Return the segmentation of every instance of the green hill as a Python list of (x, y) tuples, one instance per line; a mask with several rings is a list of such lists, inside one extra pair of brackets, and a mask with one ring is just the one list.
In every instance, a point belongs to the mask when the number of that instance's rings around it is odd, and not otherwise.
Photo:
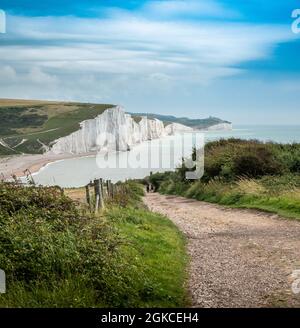
[(150, 118), (155, 118), (160, 120), (164, 122), (166, 125), (172, 123), (177, 123), (181, 124), (197, 129), (204, 129), (217, 124), (226, 123), (231, 124), (231, 122), (227, 121), (214, 117), (210, 117), (203, 119), (192, 119), (185, 117), (183, 117), (179, 118), (174, 116), (168, 115), (153, 114), (147, 113), (129, 113), (138, 117), (145, 116), (146, 116)]
[[(59, 102), (28, 100), (20, 100), (0, 99), (0, 156), (12, 155), (25, 153), (30, 154), (36, 154), (41, 153), (57, 139), (66, 136), (79, 129), (79, 123), (85, 120), (94, 118), (105, 111), (105, 110), (114, 106), (109, 104), (98, 104), (71, 102)], [(147, 116), (150, 118), (156, 118), (162, 121), (167, 125), (173, 122), (180, 123), (195, 128), (204, 128), (221, 123), (230, 123), (220, 119), (212, 117), (205, 119), (198, 119), (180, 118), (155, 114), (131, 113), (136, 122), (140, 120), (141, 116)]]
[(24, 153), (43, 153), (43, 144), (47, 146), (56, 139), (67, 135), (79, 129), (79, 123), (85, 120), (93, 118), (102, 113), (107, 109), (113, 107), (113, 105), (105, 104), (98, 104), (78, 103), (38, 101), (14, 100), (0, 99), (0, 155), (10, 155)]

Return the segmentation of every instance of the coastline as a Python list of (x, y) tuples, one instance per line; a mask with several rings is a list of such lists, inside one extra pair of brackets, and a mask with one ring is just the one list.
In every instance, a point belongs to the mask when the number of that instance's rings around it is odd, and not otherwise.
[[(38, 173), (42, 169), (48, 165), (55, 162), (68, 159), (80, 158), (94, 156), (98, 154), (95, 150), (94, 152), (90, 152), (78, 154), (65, 153), (59, 154), (55, 154), (50, 152), (43, 154), (33, 154), (15, 155), (4, 157), (0, 157), (0, 178), (5, 180), (11, 178), (14, 174), (19, 178), (25, 176), (24, 171), (28, 169), (33, 175)], [(138, 143), (133, 146), (139, 145)]]
[[(93, 156), (97, 155), (97, 151), (78, 154), (66, 153), (56, 154), (49, 152), (42, 154), (35, 154), (13, 155), (4, 157), (0, 157), (0, 178), (5, 180), (11, 178), (13, 174), (19, 178), (24, 176), (24, 171), (29, 170), (33, 175), (38, 173), (42, 169), (48, 165), (56, 162), (68, 159), (80, 158)], [(203, 133), (208, 132), (213, 132), (212, 130), (208, 131), (198, 130), (197, 132)], [(215, 130), (219, 133), (223, 131), (221, 130)], [(227, 133), (230, 130), (222, 130)], [(137, 144), (133, 146), (137, 146)]]
[(32, 174), (37, 173), (44, 167), (51, 163), (53, 163), (62, 160), (68, 159), (85, 157), (92, 156), (96, 154), (94, 151), (89, 153), (79, 154), (67, 154), (69, 153), (61, 154), (53, 154), (49, 153), (43, 154), (29, 154), (4, 157), (0, 158), (0, 172), (1, 178), (8, 179), (12, 177), (12, 175), (16, 175), (18, 177), (24, 176), (24, 171), (28, 169)]

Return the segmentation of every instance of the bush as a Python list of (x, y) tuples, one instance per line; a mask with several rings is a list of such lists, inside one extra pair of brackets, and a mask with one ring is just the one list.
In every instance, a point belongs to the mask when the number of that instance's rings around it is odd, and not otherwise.
[[(266, 175), (279, 176), (283, 174), (295, 173), (299, 172), (300, 164), (300, 144), (284, 144), (264, 143), (254, 140), (227, 139), (212, 142), (205, 144), (205, 160), (204, 175), (200, 181), (207, 182), (217, 178), (228, 182), (235, 181), (244, 176), (250, 178), (259, 178)], [(154, 185), (156, 190), (161, 190), (166, 189), (165, 181), (172, 180), (173, 184), (172, 189), (169, 182), (168, 190), (174, 192), (178, 189), (181, 194), (193, 181), (186, 181), (185, 174), (188, 171), (183, 160), (182, 164), (175, 172), (157, 173), (149, 177), (150, 182)], [(188, 185), (186, 186), (181, 191), (181, 183)], [(165, 187), (161, 187), (163, 183)]]
[[(118, 250), (122, 241), (115, 228), (104, 220), (98, 218), (81, 216), (73, 201), (62, 194), (60, 190), (56, 188), (24, 187), (12, 184), (0, 184), (0, 267), (5, 271), (7, 276), (8, 294), (15, 292), (14, 285), (25, 293), (39, 293), (39, 288), (51, 289), (53, 285), (63, 284), (67, 279), (71, 284), (76, 280), (80, 280), (82, 302), (81, 306), (85, 306), (84, 301), (87, 294), (87, 300), (95, 305), (108, 304), (112, 306), (129, 306), (130, 302), (127, 294), (128, 288), (132, 287), (133, 271)], [(51, 292), (45, 294), (51, 298)], [(89, 299), (92, 294), (94, 299)]]
[[(256, 179), (242, 178), (236, 181), (230, 183), (220, 179), (215, 179), (208, 182), (197, 181), (190, 184), (190, 186), (183, 195), (189, 198), (235, 207), (255, 208), (277, 213), (284, 216), (294, 218), (300, 218), (300, 175), (286, 175), (282, 176), (265, 176), (260, 179)], [(168, 180), (162, 183), (159, 191), (166, 194), (175, 194), (182, 195), (176, 192), (176, 188), (181, 189), (177, 186), (175, 189), (173, 181)]]
[(163, 173), (157, 173), (150, 175), (149, 180), (149, 182), (153, 185), (155, 190), (157, 191), (159, 188), (162, 182), (167, 179), (173, 177), (171, 178), (175, 178), (174, 173), (172, 172), (167, 172)]
[(31, 187), (27, 188), (11, 184), (1, 184), (0, 201), (1, 206), (0, 219), (0, 267), (6, 272), (8, 288), (12, 289), (22, 283), (23, 291), (34, 293), (41, 283), (44, 287), (62, 283), (66, 280), (80, 279), (82, 288), (87, 286), (82, 292), (90, 295), (92, 290), (95, 298), (93, 304), (108, 304), (115, 305), (125, 298), (125, 287), (114, 289), (122, 283), (130, 286), (129, 282), (120, 282), (120, 275), (125, 280), (126, 275), (130, 278), (131, 274), (125, 264), (125, 260), (121, 258), (117, 250), (121, 242), (116, 230), (106, 222), (93, 217), (87, 218), (80, 215), (71, 199), (61, 194), (60, 189)]
[(266, 175), (277, 175), (283, 172), (283, 168), (280, 162), (276, 160), (271, 152), (267, 149), (263, 147), (251, 147), (246, 151), (240, 153), (233, 158), (233, 170), (234, 176), (260, 177)]
[(159, 185), (159, 191), (163, 193), (181, 195), (199, 200), (219, 203), (225, 205), (258, 208), (279, 213), (286, 216), (300, 217), (300, 209), (299, 205), (300, 195), (300, 144), (289, 144), (265, 143), (254, 140), (227, 139), (212, 142), (205, 144), (205, 166), (204, 175), (200, 181), (187, 181), (182, 178), (186, 169), (184, 164), (175, 173), (160, 174), (156, 180)]
[(112, 203), (106, 203), (106, 210), (100, 217), (76, 209), (74, 202), (63, 194), (59, 188), (27, 187), (11, 184), (0, 184), (0, 268), (6, 272), (7, 280), (7, 293), (0, 296), (0, 307), (97, 307), (184, 306), (184, 293), (183, 285), (185, 262), (184, 242), (178, 230), (165, 218), (145, 210), (140, 206), (143, 193), (142, 186), (130, 181), (120, 187), (121, 193), (117, 194)]
[(29, 215), (35, 213), (34, 217), (41, 217), (47, 220), (70, 220), (77, 219), (79, 215), (74, 202), (69, 198), (63, 195), (61, 189), (50, 187), (40, 188), (33, 186), (24, 188), (24, 187), (17, 184), (9, 183), (2, 183), (0, 186), (0, 213), (4, 216), (13, 216), (21, 212)]

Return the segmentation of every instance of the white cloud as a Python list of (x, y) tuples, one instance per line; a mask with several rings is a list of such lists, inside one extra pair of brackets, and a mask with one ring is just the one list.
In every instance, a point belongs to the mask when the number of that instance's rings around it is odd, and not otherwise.
[(41, 68), (37, 67), (32, 67), (34, 68), (31, 68), (28, 74), (25, 78), (30, 82), (36, 83), (40, 85), (56, 84), (58, 81), (56, 77), (56, 76), (51, 75), (44, 72), (43, 72)]
[(0, 67), (0, 71), (1, 81), (2, 79), (5, 83), (9, 83), (15, 81), (17, 76), (16, 72), (14, 68), (8, 65), (7, 65)]
[(191, 16), (196, 17), (203, 16), (216, 17), (229, 18), (227, 17), (235, 18), (241, 15), (235, 11), (227, 9), (219, 3), (213, 0), (157, 0), (155, 1), (151, 1), (146, 4), (143, 9), (150, 14), (160, 17), (160, 16), (169, 17), (176, 17)]
[[(191, 85), (205, 86), (225, 77), (236, 76), (244, 72), (237, 65), (253, 60), (268, 58), (276, 45), (295, 38), (288, 26), (249, 24), (236, 22), (197, 20), (189, 21), (177, 18), (184, 13), (200, 12), (204, 15), (217, 16), (212, 14), (225, 15), (226, 10), (214, 1), (170, 1), (153, 1), (135, 13), (112, 11), (109, 17), (99, 19), (87, 19), (71, 17), (28, 17), (10, 16), (8, 33), (2, 38), (3, 42), (0, 48), (0, 58), (3, 66), (0, 70), (0, 81), (5, 82), (10, 75), (11, 82), (7, 86), (0, 89), (0, 96), (6, 96), (15, 93), (15, 97), (24, 95), (28, 97), (70, 99), (89, 101), (108, 101), (116, 103), (122, 100), (136, 97), (137, 89), (147, 97), (162, 89), (167, 90), (177, 89), (189, 90)], [(159, 13), (163, 16), (176, 16), (176, 19), (159, 19)]]
[(222, 68), (228, 68), (247, 61), (266, 58), (277, 44), (295, 38), (285, 26), (271, 26), (236, 23), (215, 23), (201, 22), (197, 23), (177, 22), (163, 22), (153, 21), (143, 18), (121, 19), (121, 17), (108, 19), (84, 19), (68, 17), (60, 18), (28, 18), (12, 17), (15, 27), (12, 31), (12, 38), (22, 38), (20, 44), (1, 46), (0, 51), (0, 60), (10, 62), (15, 61), (19, 63), (40, 65), (60, 69), (74, 69), (107, 73), (136, 74), (173, 73), (190, 68), (210, 71)]

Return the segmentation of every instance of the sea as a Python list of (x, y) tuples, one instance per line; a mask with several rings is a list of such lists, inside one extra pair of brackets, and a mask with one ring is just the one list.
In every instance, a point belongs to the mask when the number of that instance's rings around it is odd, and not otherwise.
[(180, 134), (146, 142), (136, 146), (131, 150), (127, 152), (113, 152), (91, 156), (62, 160), (48, 164), (39, 171), (33, 175), (36, 184), (47, 186), (57, 185), (64, 188), (79, 187), (84, 186), (94, 179), (98, 178), (109, 179), (114, 182), (121, 181), (128, 179), (141, 179), (147, 176), (152, 172), (161, 172), (173, 170), (181, 163), (182, 159), (190, 155), (194, 146), (199, 148), (205, 143), (216, 140), (229, 138), (254, 139), (266, 142), (269, 141), (280, 143), (287, 143), (300, 142), (300, 125), (281, 126), (269, 125), (236, 125), (232, 131), (212, 131), (197, 133), (190, 133)]

